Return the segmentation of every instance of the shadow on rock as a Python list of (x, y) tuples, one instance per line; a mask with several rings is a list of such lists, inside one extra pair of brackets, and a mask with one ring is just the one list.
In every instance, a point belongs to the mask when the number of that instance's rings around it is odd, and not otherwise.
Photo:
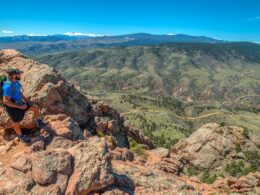
[(124, 193), (125, 194), (134, 195), (135, 193), (135, 185), (132, 179), (130, 178), (126, 175), (120, 175), (116, 173), (113, 173), (114, 181), (115, 179), (115, 184), (104, 189), (105, 190), (100, 191), (100, 193), (105, 194), (112, 194), (112, 193), (116, 194), (120, 194)]

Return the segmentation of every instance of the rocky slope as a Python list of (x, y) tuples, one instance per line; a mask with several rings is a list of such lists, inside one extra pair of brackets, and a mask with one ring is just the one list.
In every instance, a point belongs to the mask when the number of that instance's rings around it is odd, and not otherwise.
[[(199, 169), (214, 169), (222, 166), (233, 158), (236, 145), (240, 143), (242, 152), (251, 149), (259, 153), (259, 144), (250, 133), (243, 136), (242, 128), (235, 127), (221, 127), (216, 124), (205, 125), (190, 137), (180, 142), (170, 150), (160, 148), (152, 149), (156, 147), (144, 136), (127, 124), (117, 111), (109, 107), (109, 105), (95, 98), (84, 95), (77, 90), (75, 86), (65, 80), (59, 73), (45, 65), (40, 64), (27, 58), (14, 50), (1, 50), (0, 55), (0, 75), (8, 66), (15, 66), (25, 71), (21, 82), (24, 87), (24, 93), (30, 97), (41, 108), (44, 119), (49, 123), (46, 128), (39, 130), (31, 120), (32, 116), (29, 112), (22, 124), (24, 132), (33, 137), (39, 134), (46, 136), (47, 143), (37, 142), (29, 146), (22, 143), (17, 140), (11, 128), (10, 120), (3, 109), (0, 110), (0, 194), (129, 194), (205, 194), (235, 192), (244, 193), (248, 192), (259, 193), (260, 183), (260, 173), (256, 171), (238, 179), (229, 177), (225, 179), (218, 178), (216, 182), (211, 185), (202, 183), (198, 180), (185, 175), (185, 168), (191, 164)], [(141, 153), (133, 153), (129, 147), (129, 139), (134, 140), (145, 148)]]

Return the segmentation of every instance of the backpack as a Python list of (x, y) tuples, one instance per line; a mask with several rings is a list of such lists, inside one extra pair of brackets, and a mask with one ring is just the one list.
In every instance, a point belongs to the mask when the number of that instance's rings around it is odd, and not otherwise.
[[(6, 75), (0, 75), (0, 107), (3, 107), (3, 86), (6, 81), (7, 81), (7, 79)], [(14, 87), (12, 83), (12, 94), (14, 91)]]

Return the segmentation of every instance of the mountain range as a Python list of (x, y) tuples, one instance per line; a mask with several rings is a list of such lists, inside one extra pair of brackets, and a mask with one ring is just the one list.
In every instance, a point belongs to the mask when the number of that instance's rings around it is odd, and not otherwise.
[(25, 35), (9, 37), (0, 37), (0, 49), (5, 49), (9, 48), (16, 49), (28, 55), (40, 55), (55, 52), (75, 51), (84, 49), (100, 47), (123, 46), (151, 45), (165, 43), (188, 42), (213, 43), (223, 43), (224, 41), (208, 37), (202, 36), (194, 36), (182, 34), (170, 35), (156, 35), (144, 33), (134, 33), (136, 34), (131, 34), (111, 36), (96, 36), (98, 37), (86, 36), (57, 35), (41, 36), (29, 36)]
[(168, 42), (208, 42), (212, 43), (223, 42), (223, 41), (216, 39), (204, 36), (194, 36), (182, 34), (174, 34), (160, 35), (156, 35), (145, 33), (133, 33), (135, 34), (117, 35), (107, 35), (101, 36), (103, 35), (95, 36), (82, 35), (78, 35), (70, 34), (72, 35), (65, 34), (43, 35), (36, 36), (24, 35), (1, 37), (0, 38), (0, 43), (19, 42), (33, 41), (48, 42), (64, 41), (71, 40), (79, 40), (92, 39), (97, 40), (95, 39), (101, 40), (114, 39), (119, 38), (117, 39), (134, 40), (145, 41), (145, 40), (149, 41)]

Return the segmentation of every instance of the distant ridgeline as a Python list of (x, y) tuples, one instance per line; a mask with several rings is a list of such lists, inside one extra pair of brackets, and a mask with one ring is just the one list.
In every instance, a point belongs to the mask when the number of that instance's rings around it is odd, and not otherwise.
[(61, 35), (35, 36), (29, 36), (25, 35), (8, 37), (0, 37), (0, 49), (4, 49), (9, 48), (16, 49), (28, 55), (36, 55), (49, 54), (55, 52), (61, 52), (76, 51), (84, 49), (94, 48), (101, 47), (124, 46), (150, 45), (165, 43), (188, 42), (213, 43), (223, 43), (224, 41), (208, 37), (202, 36), (194, 36), (182, 34), (170, 35), (156, 35), (144, 33), (136, 33), (132, 34), (110, 36), (98, 36), (94, 37), (88, 36), (75, 36)]

